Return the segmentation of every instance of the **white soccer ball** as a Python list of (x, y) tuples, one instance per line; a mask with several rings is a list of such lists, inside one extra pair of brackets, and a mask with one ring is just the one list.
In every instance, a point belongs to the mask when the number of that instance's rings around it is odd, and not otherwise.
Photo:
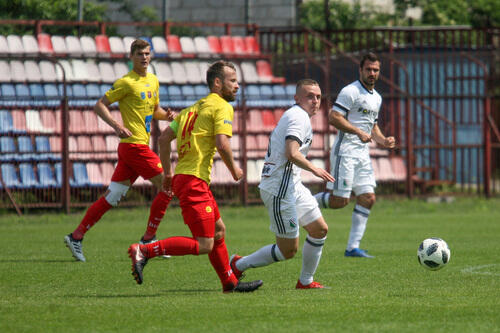
[(439, 238), (428, 238), (423, 241), (420, 245), (418, 249), (417, 254), (418, 260), (421, 265), (427, 269), (435, 271), (440, 269), (444, 267), (449, 261), (451, 255), (450, 250), (446, 242)]

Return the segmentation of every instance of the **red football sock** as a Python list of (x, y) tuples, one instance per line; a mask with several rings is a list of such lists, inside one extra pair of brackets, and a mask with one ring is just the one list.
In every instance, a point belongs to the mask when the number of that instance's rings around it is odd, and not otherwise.
[(146, 231), (143, 237), (145, 241), (153, 238), (156, 234), (157, 229), (161, 221), (172, 198), (173, 197), (169, 196), (164, 192), (160, 191), (156, 196), (151, 206), (150, 211), (150, 215), (148, 219), (148, 223)]
[(208, 254), (210, 262), (218, 275), (221, 282), (225, 291), (227, 289), (232, 289), (238, 282), (238, 280), (231, 270), (229, 262), (229, 258), (224, 238), (220, 238), (222, 239), (214, 240), (214, 245), (212, 251)]
[(142, 245), (140, 245), (140, 249), (147, 258), (150, 258), (162, 255), (171, 255), (175, 256), (192, 255), (199, 255), (199, 244), (197, 240), (193, 238), (186, 237), (180, 236), (175, 236), (160, 240), (158, 242)]
[(93, 225), (99, 221), (103, 214), (107, 212), (112, 206), (108, 203), (105, 197), (101, 197), (89, 207), (86, 213), (79, 226), (75, 230), (72, 234), (73, 238), (78, 240), (82, 239), (84, 235)]

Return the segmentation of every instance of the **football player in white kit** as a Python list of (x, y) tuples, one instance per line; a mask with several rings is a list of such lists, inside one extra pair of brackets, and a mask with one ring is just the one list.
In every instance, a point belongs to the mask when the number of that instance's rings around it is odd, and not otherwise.
[(327, 183), (327, 189), (331, 191), (317, 193), (315, 197), (321, 207), (337, 209), (348, 205), (352, 190), (356, 197), (356, 203), (352, 215), (352, 223), (345, 255), (347, 257), (357, 257), (374, 258), (367, 251), (359, 248), (361, 240), (364, 234), (370, 211), (376, 200), (374, 191), (376, 184), (369, 154), (368, 143), (373, 140), (380, 145), (387, 148), (395, 148), (395, 137), (385, 137), (377, 124), (378, 116), (382, 100), (381, 96), (375, 91), (374, 86), (379, 77), (380, 69), (380, 60), (374, 53), (368, 53), (362, 57), (359, 70), (360, 79), (342, 88), (329, 114), (329, 123), (338, 129), (338, 134), (330, 153), (331, 173), (337, 181)]
[(301, 169), (307, 170), (323, 180), (333, 182), (334, 178), (325, 170), (314, 166), (306, 157), (312, 142), (313, 135), (310, 118), (320, 110), (321, 96), (321, 89), (316, 81), (309, 79), (304, 79), (297, 82), (295, 100), (296, 104), (286, 111), (271, 134), (259, 187), (262, 200), (267, 208), (270, 216), (270, 230), (276, 234), (276, 243), (267, 245), (247, 256), (243, 257), (235, 254), (230, 259), (231, 268), (237, 277), (241, 277), (243, 272), (249, 268), (261, 267), (277, 262), (292, 258), (297, 251), (299, 243), (299, 227), (303, 227), (308, 233), (303, 249), (302, 271), (296, 285), (296, 289), (309, 289), (324, 288), (321, 284), (312, 279), (319, 263), (328, 228), (315, 199), (309, 190), (302, 184), (300, 176)]

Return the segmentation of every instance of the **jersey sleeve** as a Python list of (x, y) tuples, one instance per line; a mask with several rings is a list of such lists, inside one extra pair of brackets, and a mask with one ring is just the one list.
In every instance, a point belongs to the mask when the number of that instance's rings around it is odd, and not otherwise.
[(220, 134), (224, 134), (230, 137), (232, 136), (232, 124), (234, 116), (234, 111), (231, 105), (227, 105), (215, 111), (214, 122), (214, 135)]
[(303, 118), (308, 116), (304, 113), (297, 113), (290, 117), (286, 127), (285, 134), (285, 140), (291, 139), (297, 141), (301, 145), (303, 144), (305, 137), (305, 128), (304, 124), (309, 120)]
[(350, 110), (352, 107), (354, 103), (355, 98), (354, 97), (354, 93), (350, 87), (348, 86), (342, 89), (337, 98), (332, 108), (333, 110), (342, 114), (342, 115), (346, 115)]
[(105, 93), (106, 98), (112, 103), (113, 103), (120, 100), (124, 97), (126, 96), (130, 89), (125, 80), (122, 78), (123, 79), (119, 79), (113, 84), (112, 88)]

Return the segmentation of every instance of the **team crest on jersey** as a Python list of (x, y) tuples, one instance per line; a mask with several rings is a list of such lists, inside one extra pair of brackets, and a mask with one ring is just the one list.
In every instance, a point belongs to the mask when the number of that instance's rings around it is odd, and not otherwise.
[(294, 228), (298, 226), (297, 225), (296, 222), (292, 219), (289, 220), (290, 227)]
[(151, 98), (152, 96), (151, 91), (148, 91), (147, 94), (148, 94), (148, 98)]
[(145, 99), (146, 97), (146, 96), (145, 92), (141, 92), (140, 95), (141, 95), (141, 99)]
[(206, 206), (206, 208), (205, 208), (207, 213), (211, 213), (212, 212), (212, 208), (210, 206)]

